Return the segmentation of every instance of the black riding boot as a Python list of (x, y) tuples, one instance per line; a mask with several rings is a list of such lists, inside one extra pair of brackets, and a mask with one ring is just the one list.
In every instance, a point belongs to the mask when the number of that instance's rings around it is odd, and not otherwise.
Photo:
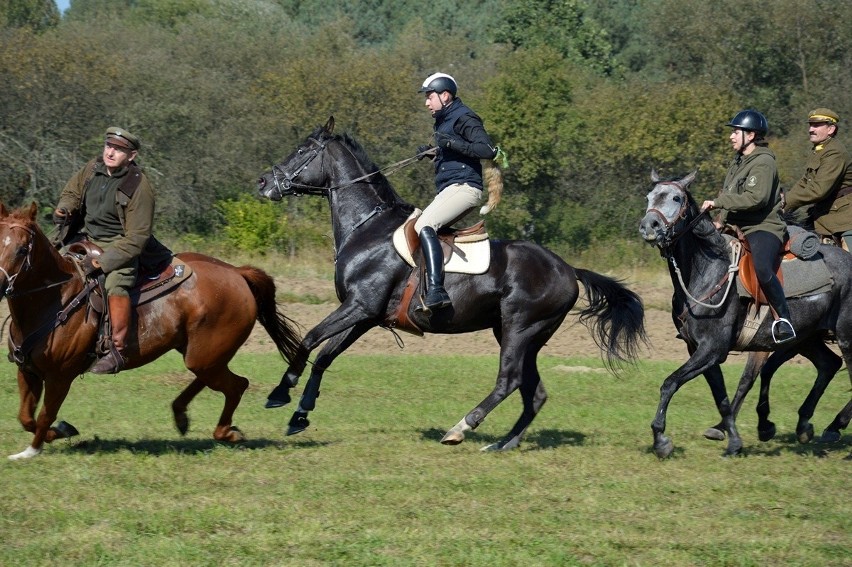
[(423, 302), (427, 309), (440, 309), (451, 305), (451, 300), (444, 287), (444, 268), (442, 248), (434, 228), (428, 226), (421, 229), (419, 237), (426, 261), (427, 281), (427, 292)]
[(762, 285), (763, 291), (772, 307), (778, 315), (778, 319), (774, 321), (771, 329), (773, 338), (776, 343), (780, 344), (796, 338), (796, 334), (790, 320), (790, 313), (781, 283), (779, 282), (777, 278), (773, 278), (769, 283)]

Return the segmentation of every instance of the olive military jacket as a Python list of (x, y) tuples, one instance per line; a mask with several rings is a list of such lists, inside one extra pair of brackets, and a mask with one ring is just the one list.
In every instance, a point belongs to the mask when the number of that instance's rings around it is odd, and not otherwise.
[(720, 195), (714, 199), (715, 208), (722, 209), (719, 219), (724, 223), (738, 226), (746, 235), (758, 231), (765, 231), (776, 235), (782, 242), (786, 238), (786, 225), (780, 216), (781, 204), (781, 193), (774, 152), (766, 147), (758, 146), (748, 155), (738, 155), (730, 165)]
[[(852, 230), (852, 161), (849, 153), (841, 142), (832, 137), (815, 147), (806, 164), (806, 173), (785, 195), (786, 204), (785, 211), (791, 212), (803, 207), (810, 207), (809, 215), (813, 220), (817, 232), (825, 236)], [(842, 190), (848, 187), (848, 192)]]
[[(105, 273), (128, 266), (137, 257), (143, 265), (153, 265), (163, 261), (171, 255), (170, 251), (152, 236), (155, 205), (154, 191), (144, 174), (134, 163), (110, 175), (100, 159), (90, 162), (73, 176), (62, 190), (57, 208), (66, 209), (71, 216), (83, 217), (82, 233), (98, 243), (107, 243), (99, 262)], [(86, 203), (97, 201), (86, 198), (91, 191), (101, 192), (114, 202), (114, 209), (107, 206), (97, 211), (87, 210)], [(121, 190), (128, 175), (139, 175), (138, 184), (130, 196)], [(146, 263), (143, 253), (151, 259)]]

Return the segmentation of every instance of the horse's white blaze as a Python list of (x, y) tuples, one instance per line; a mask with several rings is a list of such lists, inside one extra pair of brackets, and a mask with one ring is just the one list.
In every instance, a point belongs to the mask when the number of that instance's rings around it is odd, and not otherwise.
[(10, 237), (7, 235), (3, 240), (4, 246), (7, 247), (10, 245), (11, 241)]

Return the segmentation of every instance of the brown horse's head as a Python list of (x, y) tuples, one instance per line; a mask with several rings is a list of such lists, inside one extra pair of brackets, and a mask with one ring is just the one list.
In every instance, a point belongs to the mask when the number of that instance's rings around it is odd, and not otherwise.
[(38, 209), (37, 205), (34, 201), (30, 206), (9, 212), (4, 205), (0, 203), (0, 290), (3, 296), (9, 294), (13, 291), (15, 281), (21, 273), (31, 268), (33, 261), (33, 251), (37, 234), (42, 234), (35, 221)]

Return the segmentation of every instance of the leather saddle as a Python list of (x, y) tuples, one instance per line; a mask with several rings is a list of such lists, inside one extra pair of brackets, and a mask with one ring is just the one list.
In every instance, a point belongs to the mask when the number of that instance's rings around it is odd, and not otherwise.
[[(443, 227), (437, 232), (443, 252), (445, 272), (480, 274), (488, 270), (490, 263), (490, 246), (489, 237), (484, 225), (484, 221), (480, 221), (474, 225), (463, 228), (453, 228)], [(409, 266), (414, 267), (418, 266), (420, 243), (419, 237), (414, 228), (415, 223), (421, 212), (418, 208), (394, 233), (393, 242), (396, 250)]]
[[(172, 256), (171, 261), (156, 267), (152, 270), (139, 270), (136, 283), (130, 291), (131, 304), (135, 307), (146, 303), (171, 291), (189, 278), (192, 273), (191, 268), (176, 256)], [(71, 257), (77, 264), (84, 264), (88, 261), (101, 255), (103, 251), (100, 247), (88, 241), (83, 240), (75, 242), (68, 246), (66, 255)], [(89, 294), (89, 305), (98, 313), (104, 313), (104, 303), (105, 291), (100, 281), (93, 294)]]

